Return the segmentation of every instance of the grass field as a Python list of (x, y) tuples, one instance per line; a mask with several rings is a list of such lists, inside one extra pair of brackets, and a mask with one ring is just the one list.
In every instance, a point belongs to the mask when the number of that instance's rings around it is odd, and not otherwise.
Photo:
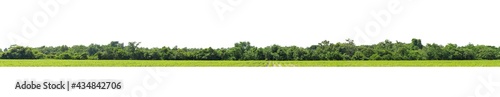
[(456, 60), (448, 61), (189, 61), (157, 60), (0, 60), (0, 67), (500, 67), (500, 60), (472, 60), (460, 61)]

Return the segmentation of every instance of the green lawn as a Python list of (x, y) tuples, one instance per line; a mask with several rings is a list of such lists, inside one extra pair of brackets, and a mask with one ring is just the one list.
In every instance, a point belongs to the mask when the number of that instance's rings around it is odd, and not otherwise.
[(500, 60), (474, 60), (460, 61), (456, 60), (448, 61), (185, 61), (163, 60), (0, 60), (0, 67), (500, 67)]

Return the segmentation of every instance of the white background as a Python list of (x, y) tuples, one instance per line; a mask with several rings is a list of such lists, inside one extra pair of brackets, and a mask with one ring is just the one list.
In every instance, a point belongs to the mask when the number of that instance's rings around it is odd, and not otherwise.
[[(77, 68), (73, 67), (64, 68), (52, 67), (46, 68), (0, 68), (0, 96), (3, 97), (481, 97), (476, 95), (476, 89), (480, 95), (491, 94), (490, 96), (481, 96), (484, 97), (496, 97), (500, 95), (500, 68), (450, 68), (446, 67), (436, 68), (412, 68), (390, 67), (368, 68), (359, 67), (351, 68), (271, 68), (213, 68), (209, 67), (201, 68), (190, 67), (146, 68), (132, 68), (128, 67), (120, 68), (115, 67), (105, 68), (81, 67)], [(123, 81), (123, 90), (73, 90), (69, 91), (63, 90), (14, 90), (16, 80), (23, 80), (25, 79), (32, 79), (40, 81), (45, 80), (54, 80), (69, 79), (73, 80), (114, 79)], [(490, 85), (486, 85), (480, 81), (484, 80), (488, 83), (497, 83)], [(492, 87), (493, 91), (489, 91), (486, 87)], [(487, 79), (491, 75), (491, 80)]]
[[(105, 44), (115, 40), (123, 42), (138, 41), (145, 47), (177, 46), (184, 47), (230, 47), (237, 41), (249, 41), (254, 45), (261, 47), (275, 44), (286, 45), (309, 46), (324, 40), (342, 43), (344, 39), (352, 38), (359, 44), (373, 44), (387, 39), (408, 42), (413, 38), (420, 38), (425, 43), (456, 43), (460, 45), (471, 43), (500, 46), (498, 35), (500, 25), (499, 0), (493, 0), (234, 0), (242, 3), (228, 5), (234, 10), (219, 15), (213, 4), (219, 2), (227, 5), (227, 0), (56, 0), (0, 0), (0, 49), (16, 43), (8, 39), (17, 36), (26, 38), (28, 42), (20, 45), (35, 46), (49, 45), (48, 46), (87, 44), (94, 43)], [(490, 75), (494, 82), (500, 82), (500, 68), (66, 68), (49, 67), (45, 68), (0, 68), (0, 97), (138, 97), (303, 97), (480, 97), (475, 94), (493, 94), (485, 97), (498, 97), (500, 92), (498, 86), (485, 85), (479, 81), (486, 78)], [(115, 79), (124, 81), (124, 90), (76, 90), (68, 92), (63, 90), (14, 90), (15, 81), (26, 79), (45, 80), (78, 79)], [(380, 27), (380, 33), (370, 34), (357, 33), (354, 28), (363, 28), (368, 24), (374, 22), (380, 24), (370, 12), (389, 11), (390, 2), (399, 1), (399, 7), (404, 9), (397, 14), (391, 14), (391, 22), (386, 26)], [(45, 25), (36, 27), (40, 32), (23, 35), (24, 17), (29, 21), (34, 22), (32, 17), (38, 14), (48, 14), (39, 2), (54, 2), (59, 5), (58, 12), (48, 18)], [(364, 42), (357, 41), (356, 35), (369, 36)], [(149, 87), (143, 83), (157, 84), (158, 87)], [(150, 80), (154, 76), (162, 78)], [(494, 87), (491, 91), (484, 87)]]
[[(436, 43), (440, 44), (455, 43), (462, 45), (470, 43), (500, 46), (498, 36), (500, 24), (500, 13), (498, 12), (500, 1), (496, 0), (56, 0), (69, 2), (59, 4), (59, 11), (52, 17), (48, 18), (47, 24), (43, 27), (38, 27), (39, 33), (33, 35), (25, 45), (38, 47), (44, 45), (52, 46), (67, 45), (89, 45), (90, 43), (107, 44), (111, 41), (119, 41), (124, 42), (135, 41), (142, 42), (141, 47), (152, 47), (173, 46), (198, 48), (199, 47), (232, 47), (234, 43), (241, 41), (250, 41), (253, 45), (261, 47), (274, 44), (285, 45), (294, 45), (305, 47), (313, 45), (325, 40), (329, 40), (334, 43), (341, 42), (348, 38), (354, 39), (357, 44), (374, 44), (388, 39), (394, 41), (410, 42), (411, 38), (421, 38), (423, 43)], [(5, 48), (12, 44), (8, 39), (17, 35), (21, 36), (24, 23), (21, 18), (25, 17), (29, 20), (39, 12), (46, 13), (38, 2), (46, 2), (55, 0), (0, 0), (0, 47)], [(390, 2), (398, 1), (398, 8), (403, 9), (397, 14), (391, 14), (391, 20), (388, 25), (380, 28), (380, 32), (373, 35), (361, 34), (361, 36), (369, 36), (367, 40), (362, 41), (355, 36), (359, 34), (353, 29), (358, 28), (364, 29), (367, 24), (376, 20), (371, 12), (387, 11)], [(213, 4), (220, 1), (234, 10), (223, 13), (224, 20), (221, 20)], [(241, 1), (240, 3), (231, 5), (226, 1)]]

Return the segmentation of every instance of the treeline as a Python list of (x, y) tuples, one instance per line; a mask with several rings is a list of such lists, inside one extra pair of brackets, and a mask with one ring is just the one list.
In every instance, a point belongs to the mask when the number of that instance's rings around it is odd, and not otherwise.
[(65, 45), (55, 47), (49, 46), (36, 47), (36, 48), (13, 45), (7, 49), (0, 50), (1, 59), (63, 59), (86, 60), (489, 60), (500, 59), (500, 47), (481, 45), (475, 45), (471, 44), (464, 46), (458, 46), (455, 44), (439, 45), (434, 43), (423, 45), (420, 39), (412, 39), (412, 43), (394, 42), (388, 40), (372, 45), (355, 45), (353, 40), (347, 39), (346, 42), (331, 43), (325, 40), (315, 45), (308, 47), (286, 46), (274, 45), (263, 47), (256, 47), (251, 45), (250, 42), (243, 42), (235, 43), (234, 47), (226, 48), (187, 48), (171, 47), (151, 48), (139, 47), (140, 42), (129, 42), (126, 45), (117, 41), (113, 41), (106, 45), (92, 44), (87, 46), (83, 45), (75, 45), (70, 47)]

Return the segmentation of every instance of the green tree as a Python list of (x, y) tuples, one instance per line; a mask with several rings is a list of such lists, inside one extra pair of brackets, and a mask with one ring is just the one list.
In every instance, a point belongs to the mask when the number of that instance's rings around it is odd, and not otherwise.
[(37, 51), (32, 49), (33, 48), (20, 46), (14, 45), (12, 45), (7, 51), (7, 52), (2, 53), (2, 56), (0, 56), (4, 59), (35, 59), (37, 58), (36, 54), (40, 52)]
[(374, 60), (473, 60), (480, 59), (489, 60), (500, 59), (500, 48), (498, 47), (483, 45), (476, 45), (471, 44), (464, 46), (459, 46), (451, 43), (444, 46), (436, 44), (428, 44), (423, 46), (420, 39), (412, 39), (410, 44), (397, 41), (393, 42), (388, 40), (371, 45), (355, 45), (353, 40), (348, 39), (344, 42), (331, 43), (327, 40), (322, 41), (318, 44), (307, 47), (273, 45), (264, 47), (256, 47), (251, 45), (250, 42), (239, 42), (234, 44), (234, 47), (226, 48), (189, 48), (185, 47), (181, 49), (176, 46), (172, 47), (153, 48), (139, 47), (140, 42), (128, 42), (127, 46), (117, 41), (113, 41), (108, 44), (102, 45), (97, 44), (68, 46), (64, 45), (60, 46), (44, 46), (33, 48), (14, 45), (0, 52), (0, 58), (5, 59), (40, 59), (44, 58), (49, 59), (77, 59), (82, 60), (86, 59), (97, 60), (171, 60), (365, 60), (369, 59)]
[(356, 52), (355, 53), (351, 58), (353, 60), (364, 60), (368, 59), (364, 54), (358, 51)]
[(73, 59), (73, 58), (70, 53), (64, 52), (66, 53), (63, 53), (57, 56), (59, 57), (56, 58), (61, 59)]
[(412, 44), (412, 48), (415, 49), (422, 49), (423, 47), (423, 46), (420, 39), (417, 39), (413, 38), (411, 44)]
[(381, 56), (380, 55), (376, 53), (377, 54), (373, 54), (370, 56), (370, 60), (381, 60)]

